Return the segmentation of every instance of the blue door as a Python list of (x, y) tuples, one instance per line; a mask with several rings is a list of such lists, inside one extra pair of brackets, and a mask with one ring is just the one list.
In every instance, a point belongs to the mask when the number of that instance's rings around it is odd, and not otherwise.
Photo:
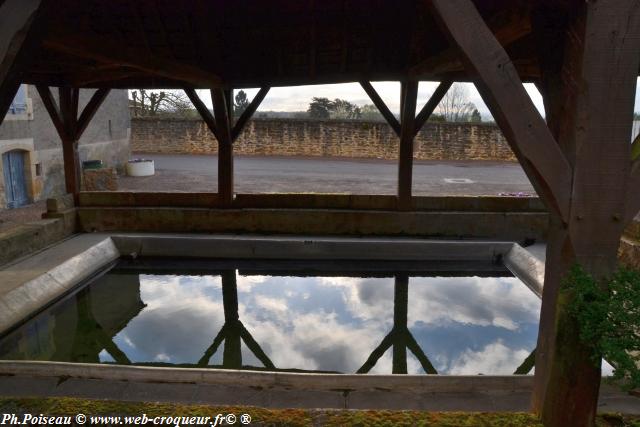
[(27, 188), (25, 177), (24, 158), (24, 152), (19, 150), (15, 150), (3, 154), (2, 158), (6, 200), (8, 208), (13, 208), (25, 205), (29, 203)]

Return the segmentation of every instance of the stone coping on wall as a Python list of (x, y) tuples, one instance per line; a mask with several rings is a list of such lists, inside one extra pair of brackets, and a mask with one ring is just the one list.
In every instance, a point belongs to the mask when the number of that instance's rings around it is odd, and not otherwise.
[[(273, 194), (236, 194), (230, 208), (303, 209), (397, 210), (397, 200), (396, 196), (380, 195), (302, 193), (275, 193)], [(177, 207), (216, 208), (223, 207), (216, 193), (145, 192), (81, 192), (79, 206), (84, 207)], [(412, 198), (412, 211), (460, 211), (483, 212), (546, 212), (546, 208), (537, 197), (466, 196), (426, 196)]]

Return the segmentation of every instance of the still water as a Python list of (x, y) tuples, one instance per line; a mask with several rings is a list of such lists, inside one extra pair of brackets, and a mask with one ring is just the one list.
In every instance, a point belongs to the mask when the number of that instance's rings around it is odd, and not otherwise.
[(232, 368), (352, 373), (512, 374), (536, 347), (540, 301), (524, 284), (501, 269), (476, 273), (465, 271), (423, 272), (395, 270), (347, 272), (314, 270), (274, 271), (239, 268), (225, 261), (225, 268), (207, 271), (190, 268), (181, 271), (124, 266), (117, 267), (44, 311), (0, 340), (0, 358), (5, 359), (219, 367)]

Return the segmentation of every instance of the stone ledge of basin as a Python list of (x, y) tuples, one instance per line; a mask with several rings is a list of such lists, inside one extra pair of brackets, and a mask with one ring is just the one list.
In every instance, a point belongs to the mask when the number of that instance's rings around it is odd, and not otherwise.
[(165, 383), (191, 383), (273, 388), (281, 388), (293, 390), (401, 390), (427, 392), (486, 392), (506, 392), (531, 391), (533, 383), (533, 376), (517, 375), (494, 376), (490, 375), (375, 375), (272, 372), (195, 368), (152, 367), (61, 362), (29, 361), (0, 361), (0, 375), (7, 375), (33, 377), (60, 377), (83, 378), (123, 381)]
[[(114, 233), (110, 235), (117, 248), (124, 254), (135, 253), (140, 256), (218, 257), (222, 258), (301, 259), (326, 259), (409, 260), (459, 260), (493, 262), (498, 255), (504, 254), (512, 247), (512, 242), (504, 241), (473, 241), (362, 237), (362, 238), (306, 236), (244, 236), (224, 235), (136, 234)], [(377, 247), (375, 251), (368, 250), (373, 246)]]
[[(5, 332), (24, 319), (36, 313), (44, 306), (48, 304), (105, 266), (119, 258), (120, 254), (111, 239), (106, 236), (89, 236), (92, 241), (84, 248), (60, 262), (56, 261), (53, 265), (47, 267), (46, 262), (51, 260), (51, 254), (44, 251), (33, 257), (27, 258), (0, 272), (0, 276), (6, 275), (1, 284), (0, 307), (0, 333)], [(61, 256), (64, 251), (64, 245), (72, 247), (79, 241), (72, 239), (48, 249)], [(34, 270), (34, 264), (39, 266), (43, 271)], [(44, 268), (39, 263), (44, 263)]]
[(511, 248), (508, 250), (503, 259), (504, 265), (518, 278), (536, 294), (540, 298), (542, 297), (543, 283), (544, 285), (545, 264), (524, 248), (518, 244), (513, 244)]

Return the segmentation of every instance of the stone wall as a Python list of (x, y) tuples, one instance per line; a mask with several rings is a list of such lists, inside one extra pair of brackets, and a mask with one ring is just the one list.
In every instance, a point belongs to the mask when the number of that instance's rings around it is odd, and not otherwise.
[[(234, 153), (241, 155), (324, 156), (397, 159), (399, 140), (387, 124), (378, 122), (342, 121), (323, 121), (292, 119), (254, 119), (248, 123), (244, 131), (234, 145)], [(515, 157), (499, 129), (495, 125), (462, 123), (427, 123), (415, 139), (415, 158), (421, 160), (480, 160), (515, 161)], [(133, 118), (132, 122), (131, 146), (132, 152), (143, 153), (187, 154), (217, 154), (217, 142), (203, 121), (188, 119), (163, 119)]]

